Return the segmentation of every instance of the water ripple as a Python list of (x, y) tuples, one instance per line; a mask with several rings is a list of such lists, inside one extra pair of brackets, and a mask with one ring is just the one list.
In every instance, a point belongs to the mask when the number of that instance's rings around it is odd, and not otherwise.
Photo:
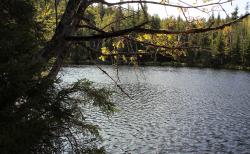
[[(106, 117), (100, 112), (92, 108), (86, 109), (86, 113), (90, 116), (89, 121), (99, 125), (102, 129), (102, 133), (104, 140), (103, 145), (109, 153), (115, 154), (126, 153), (136, 154), (141, 153), (155, 154), (176, 153), (250, 153), (250, 74), (246, 72), (205, 69), (172, 68), (170, 67), (154, 67), (138, 68), (137, 72), (128, 67), (120, 67), (120, 73), (121, 85), (124, 89), (134, 100), (129, 99), (118, 91), (113, 98), (120, 110), (111, 117)], [(69, 83), (81, 78), (87, 78), (93, 81), (97, 82), (97, 84), (115, 88), (111, 81), (97, 69), (92, 66), (85, 66), (81, 68), (65, 68), (61, 73), (62, 80)], [(104, 65), (104, 69), (108, 72), (115, 78), (115, 71), (110, 67)]]

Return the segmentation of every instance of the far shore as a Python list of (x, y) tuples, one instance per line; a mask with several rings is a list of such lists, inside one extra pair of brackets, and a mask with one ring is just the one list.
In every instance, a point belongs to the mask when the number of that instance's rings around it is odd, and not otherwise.
[[(224, 65), (216, 66), (200, 64), (192, 64), (176, 62), (140, 62), (139, 61), (138, 66), (160, 66), (177, 67), (182, 67), (199, 68), (204, 68), (219, 69), (236, 70), (246, 71), (250, 71), (250, 66), (232, 65)], [(84, 61), (86, 62), (77, 63), (79, 64), (73, 63), (68, 63), (64, 64), (64, 67), (78, 67), (82, 65), (96, 65), (92, 62)], [(110, 62), (97, 62), (97, 64), (102, 65), (114, 65)], [(127, 65), (128, 66), (132, 66), (135, 64), (124, 64), (122, 63), (117, 65), (123, 66)]]

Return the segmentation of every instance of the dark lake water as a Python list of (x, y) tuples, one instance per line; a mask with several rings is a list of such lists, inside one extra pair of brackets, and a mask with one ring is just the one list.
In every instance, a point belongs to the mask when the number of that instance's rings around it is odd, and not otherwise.
[[(106, 148), (108, 152), (113, 154), (128, 153), (134, 154), (145, 153), (149, 154), (182, 153), (250, 153), (250, 73), (239, 71), (186, 68), (158, 67), (131, 67), (123, 66), (119, 67), (119, 82), (124, 89), (133, 99), (133, 101), (126, 96), (121, 94), (112, 81), (95, 66), (84, 66), (80, 67), (71, 67), (63, 68), (60, 74), (62, 80), (68, 83), (84, 78), (94, 81), (99, 86), (106, 86), (118, 91), (114, 96), (114, 100), (120, 110), (111, 117), (106, 117), (102, 113), (91, 108), (87, 109), (90, 116), (89, 121), (99, 125), (102, 129), (101, 134), (104, 140), (102, 145)], [(116, 70), (111, 66), (102, 66), (110, 75), (116, 79)]]

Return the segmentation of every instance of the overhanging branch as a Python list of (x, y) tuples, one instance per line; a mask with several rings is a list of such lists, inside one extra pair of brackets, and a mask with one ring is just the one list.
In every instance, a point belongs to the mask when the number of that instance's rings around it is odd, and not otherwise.
[(197, 28), (180, 31), (166, 30), (159, 30), (151, 29), (141, 28), (142, 25), (134, 26), (136, 27), (121, 30), (112, 32), (108, 32), (100, 34), (89, 36), (67, 36), (64, 38), (68, 41), (73, 41), (77, 42), (94, 40), (98, 39), (102, 39), (121, 36), (126, 35), (132, 32), (148, 34), (187, 34), (202, 33), (211, 31), (225, 29), (223, 28), (228, 27), (239, 22), (245, 18), (246, 18), (250, 15), (249, 13), (233, 21), (220, 25), (215, 27), (201, 28)]
[(222, 2), (220, 1), (212, 3), (205, 4), (201, 5), (192, 6), (188, 5), (187, 6), (177, 5), (173, 4), (165, 3), (150, 1), (147, 1), (143, 0), (145, 1), (139, 0), (134, 0), (132, 1), (123, 1), (114, 3), (110, 3), (105, 1), (102, 1), (102, 3), (108, 6), (122, 5), (125, 4), (136, 4), (141, 3), (150, 4), (154, 4), (159, 5), (172, 7), (179, 8), (187, 8), (185, 9), (194, 8), (200, 8), (210, 6), (216, 5), (223, 4), (231, 2), (231, 1), (226, 0)]

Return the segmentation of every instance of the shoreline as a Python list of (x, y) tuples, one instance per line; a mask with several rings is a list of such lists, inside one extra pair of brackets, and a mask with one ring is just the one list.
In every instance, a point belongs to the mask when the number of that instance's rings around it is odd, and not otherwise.
[[(137, 65), (139, 66), (144, 66), (142, 67), (153, 66), (160, 66), (165, 67), (163, 66), (172, 67), (180, 68), (182, 67), (193, 68), (208, 69), (206, 68), (221, 70), (219, 69), (230, 70), (236, 70), (250, 72), (250, 66), (231, 65), (230, 65), (212, 66), (200, 64), (191, 64), (175, 62), (143, 62), (142, 64), (142, 62)], [(69, 63), (63, 64), (63, 67), (78, 67), (84, 65), (95, 65), (94, 63), (90, 62), (84, 62), (77, 64), (73, 63)], [(99, 65), (113, 65), (112, 63), (106, 62), (100, 62)], [(133, 66), (133, 64), (118, 64), (121, 66)]]

